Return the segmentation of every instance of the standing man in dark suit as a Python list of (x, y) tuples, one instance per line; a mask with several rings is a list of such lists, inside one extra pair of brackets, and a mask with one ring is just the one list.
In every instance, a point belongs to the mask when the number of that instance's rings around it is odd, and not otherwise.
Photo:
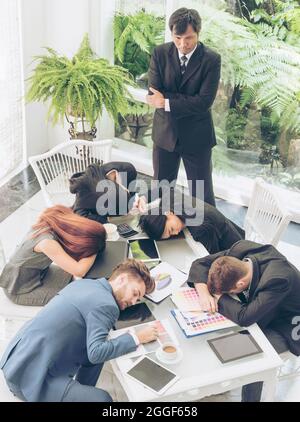
[[(198, 41), (201, 24), (201, 18), (195, 9), (180, 8), (171, 15), (169, 25), (172, 34), (173, 42), (163, 44), (154, 49), (149, 68), (149, 90), (151, 94), (147, 96), (147, 102), (156, 109), (154, 117), (152, 138), (154, 142), (153, 155), (154, 178), (160, 181), (165, 179), (171, 182), (177, 178), (181, 157), (185, 167), (191, 195), (199, 198), (210, 204), (215, 205), (212, 181), (211, 151), (216, 142), (211, 112), (211, 108), (216, 96), (220, 77), (221, 59), (219, 55)], [(197, 188), (196, 180), (204, 181), (204, 199)]]
[[(290, 262), (271, 245), (261, 245), (257, 243), (245, 240), (237, 242), (228, 250), (196, 260), (192, 265), (189, 276), (189, 281), (194, 283), (199, 294), (202, 310), (216, 310), (240, 326), (248, 326), (254, 323), (258, 324), (276, 351), (280, 353), (289, 350), (295, 355), (300, 356), (300, 273)], [(257, 382), (243, 387), (242, 396), (242, 401), (260, 401), (263, 382)], [(229, 294), (237, 294), (240, 301), (233, 298)]]

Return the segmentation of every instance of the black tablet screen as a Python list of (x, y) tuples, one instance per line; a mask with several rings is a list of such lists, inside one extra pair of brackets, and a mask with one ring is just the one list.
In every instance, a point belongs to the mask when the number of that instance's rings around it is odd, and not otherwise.
[(120, 312), (119, 320), (115, 323), (115, 329), (122, 329), (127, 327), (131, 327), (139, 324), (143, 324), (155, 320), (154, 316), (149, 308), (146, 303), (140, 303), (130, 306), (124, 310)]
[(173, 380), (176, 376), (175, 374), (162, 367), (158, 364), (151, 360), (146, 357), (143, 359), (127, 372), (130, 375), (139, 381), (152, 389), (157, 392), (164, 388), (167, 384)]

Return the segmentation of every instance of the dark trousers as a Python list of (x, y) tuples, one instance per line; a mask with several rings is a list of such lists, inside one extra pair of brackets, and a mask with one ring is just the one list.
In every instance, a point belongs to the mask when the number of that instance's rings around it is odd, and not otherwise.
[(95, 387), (103, 366), (102, 362), (101, 364), (88, 366), (80, 368), (74, 380), (71, 381), (66, 390), (63, 397), (62, 402), (111, 402), (112, 400), (111, 396), (104, 390)]
[[(206, 149), (200, 154), (187, 154), (180, 151), (180, 147), (176, 148), (172, 153), (155, 145), (153, 146), (153, 152), (154, 179), (160, 181), (165, 179), (171, 182), (177, 179), (181, 158), (183, 161), (189, 185), (189, 190), (191, 195), (200, 199), (214, 206), (215, 206), (215, 201), (213, 189), (212, 174), (211, 149)], [(204, 181), (204, 199), (196, 189), (196, 180)]]
[[(263, 382), (256, 382), (243, 386), (242, 391), (242, 402), (260, 402), (263, 385)], [(288, 350), (288, 345), (284, 337), (283, 337), (277, 332), (273, 330), (269, 329), (265, 329), (263, 332), (278, 354), (282, 353)]]

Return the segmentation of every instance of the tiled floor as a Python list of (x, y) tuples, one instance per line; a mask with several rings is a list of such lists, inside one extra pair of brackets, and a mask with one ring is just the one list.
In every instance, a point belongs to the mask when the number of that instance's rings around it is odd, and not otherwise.
[[(16, 246), (24, 236), (39, 214), (43, 210), (45, 206), (41, 191), (34, 194), (31, 192), (30, 199), (17, 208), (0, 223), (0, 238), (6, 259), (12, 254)], [(300, 225), (291, 224), (284, 235), (283, 240), (279, 245), (279, 250), (287, 256), (289, 260), (295, 264), (300, 270), (300, 262), (299, 258), (300, 252)], [(118, 401), (126, 401), (126, 395), (112, 371), (109, 362), (104, 368), (98, 385), (110, 392), (114, 399)], [(300, 376), (296, 379), (285, 381), (281, 381), (278, 385), (276, 396), (276, 401), (293, 401), (300, 402)], [(221, 200), (217, 200), (217, 207), (227, 216), (238, 224), (242, 225), (246, 211), (243, 207), (239, 207)], [(231, 402), (240, 400), (240, 390), (235, 390), (223, 394), (202, 399), (202, 401), (208, 401), (213, 402), (226, 401)], [(0, 381), (0, 401), (10, 401), (10, 395), (4, 383)], [(0, 342), (0, 355), (4, 349), (5, 344)], [(10, 194), (11, 193), (7, 192), (6, 202)], [(21, 195), (21, 190), (18, 194)]]

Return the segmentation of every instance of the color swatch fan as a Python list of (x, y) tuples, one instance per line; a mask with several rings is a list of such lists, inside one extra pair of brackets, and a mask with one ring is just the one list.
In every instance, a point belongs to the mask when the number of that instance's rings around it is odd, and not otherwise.
[(186, 287), (182, 287), (172, 294), (171, 298), (175, 305), (182, 311), (186, 312), (201, 311), (200, 303), (198, 294), (195, 288)]
[(215, 331), (230, 328), (237, 325), (219, 313), (211, 314), (207, 312), (183, 312), (177, 309), (171, 310), (172, 315), (173, 315), (186, 337), (191, 337)]

